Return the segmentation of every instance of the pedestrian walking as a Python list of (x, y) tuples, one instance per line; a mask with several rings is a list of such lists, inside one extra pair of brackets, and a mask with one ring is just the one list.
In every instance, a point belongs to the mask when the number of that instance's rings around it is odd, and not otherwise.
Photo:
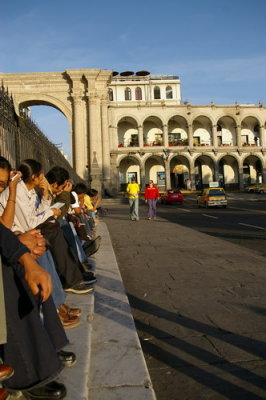
[(138, 183), (137, 182), (136, 178), (133, 177), (130, 184), (129, 182), (127, 186), (127, 191), (129, 199), (130, 213), (130, 217), (133, 222), (133, 220), (138, 221), (139, 219), (139, 196), (140, 188)]
[(159, 190), (158, 189), (156, 185), (155, 186), (152, 180), (151, 181), (150, 179), (149, 184), (146, 188), (145, 193), (145, 202), (148, 203), (148, 218), (149, 220), (157, 218), (156, 217), (156, 206), (158, 198), (160, 198)]

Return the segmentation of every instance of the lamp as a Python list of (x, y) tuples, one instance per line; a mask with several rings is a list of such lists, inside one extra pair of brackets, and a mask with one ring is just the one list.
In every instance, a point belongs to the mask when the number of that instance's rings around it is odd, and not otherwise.
[(170, 150), (168, 149), (163, 149), (163, 154), (164, 152), (163, 156), (164, 160), (168, 160), (170, 154)]

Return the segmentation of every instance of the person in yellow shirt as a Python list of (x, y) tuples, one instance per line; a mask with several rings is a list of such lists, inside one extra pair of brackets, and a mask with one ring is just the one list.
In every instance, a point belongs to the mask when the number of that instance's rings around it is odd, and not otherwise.
[(130, 184), (129, 182), (127, 186), (127, 191), (129, 199), (130, 213), (130, 217), (133, 222), (133, 220), (138, 221), (139, 219), (139, 195), (140, 189), (139, 185), (136, 180), (137, 179), (133, 177)]

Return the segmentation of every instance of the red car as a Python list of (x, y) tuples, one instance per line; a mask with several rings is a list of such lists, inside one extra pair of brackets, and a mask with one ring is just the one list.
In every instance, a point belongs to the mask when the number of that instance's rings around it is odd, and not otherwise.
[(181, 193), (179, 189), (170, 189), (163, 193), (160, 198), (162, 204), (176, 203), (180, 203), (182, 206), (184, 199), (183, 194)]

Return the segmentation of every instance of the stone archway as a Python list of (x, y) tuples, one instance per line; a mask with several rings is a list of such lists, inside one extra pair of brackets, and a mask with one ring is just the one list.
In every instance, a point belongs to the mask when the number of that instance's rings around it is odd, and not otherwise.
[(96, 69), (69, 69), (62, 72), (34, 73), (0, 73), (0, 78), (4, 85), (12, 95), (17, 113), (19, 114), (19, 108), (31, 105), (41, 105), (45, 104), (56, 108), (65, 115), (69, 123), (72, 134), (72, 141), (73, 163), (74, 168), (79, 175), (84, 178), (88, 178), (92, 186), (101, 191), (102, 182), (110, 180), (110, 161), (108, 127), (107, 100), (108, 91), (107, 87), (112, 75), (112, 71)]

